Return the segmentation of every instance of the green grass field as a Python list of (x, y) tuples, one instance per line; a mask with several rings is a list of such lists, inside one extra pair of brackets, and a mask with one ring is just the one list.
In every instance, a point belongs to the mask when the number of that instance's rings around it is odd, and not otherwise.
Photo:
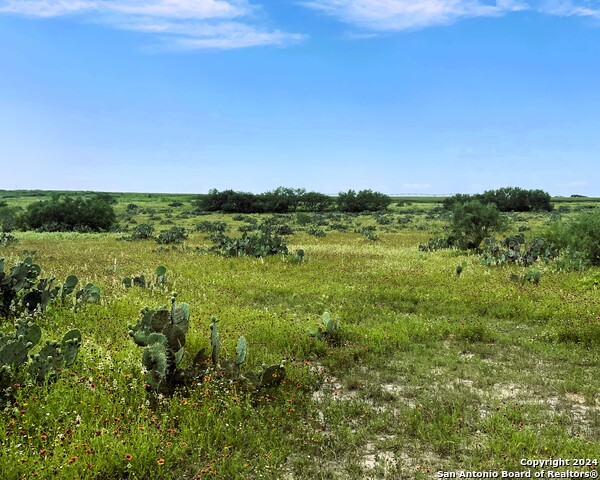
[[(579, 272), (558, 271), (552, 263), (536, 266), (543, 273), (539, 284), (511, 282), (511, 274), (522, 275), (527, 268), (516, 266), (486, 267), (477, 255), (450, 249), (424, 253), (417, 244), (443, 234), (446, 220), (437, 203), (414, 198), (392, 207), (386, 221), (365, 214), (350, 218), (347, 232), (324, 225), (325, 236), (308, 235), (294, 213), (284, 217), (297, 231), (287, 239), (289, 250), (304, 249), (304, 262), (296, 263), (290, 257), (228, 258), (208, 253), (208, 235), (194, 231), (181, 246), (161, 248), (152, 240), (122, 241), (123, 233), (92, 234), (15, 232), (19, 242), (0, 248), (7, 267), (29, 254), (43, 267), (42, 275), (64, 279), (69, 273), (101, 287), (101, 303), (78, 307), (52, 305), (40, 322), (45, 338), (57, 338), (69, 328), (80, 328), (84, 339), (77, 361), (49, 384), (39, 385), (27, 380), (11, 388), (11, 399), (2, 406), (0, 436), (0, 480), (39, 478), (66, 479), (438, 479), (438, 472), (539, 472), (541, 468), (522, 466), (522, 459), (589, 459), (588, 464), (553, 469), (582, 472), (594, 479), (600, 459), (600, 296), (597, 288), (598, 268)], [(242, 370), (256, 370), (263, 364), (284, 363), (288, 377), (280, 387), (254, 394), (212, 374), (187, 390), (157, 399), (145, 391), (141, 349), (129, 339), (127, 323), (134, 323), (142, 307), (167, 304), (171, 290), (191, 306), (191, 322), (184, 366), (197, 349), (210, 347), (209, 326), (212, 315), (220, 317), (221, 357), (232, 358), (241, 334), (248, 340), (248, 359)], [(227, 221), (230, 236), (245, 222), (227, 215), (194, 215), (189, 196), (122, 194), (115, 206), (122, 228), (149, 222), (159, 231), (178, 224), (192, 230), (202, 221)], [(565, 200), (550, 214), (511, 214), (510, 231), (536, 235), (551, 218), (598, 205), (593, 199)], [(167, 267), (166, 288), (124, 288), (122, 278), (142, 274), (150, 278), (158, 265)], [(340, 344), (331, 344), (305, 331), (319, 324), (325, 310), (340, 322)], [(10, 206), (24, 206), (40, 198), (1, 194)], [(372, 241), (354, 230), (362, 226), (376, 226), (379, 240)], [(140, 207), (132, 213), (126, 210), (130, 202)], [(8, 333), (13, 327), (6, 321), (1, 328)], [(455, 273), (458, 264), (465, 264), (461, 275)]]

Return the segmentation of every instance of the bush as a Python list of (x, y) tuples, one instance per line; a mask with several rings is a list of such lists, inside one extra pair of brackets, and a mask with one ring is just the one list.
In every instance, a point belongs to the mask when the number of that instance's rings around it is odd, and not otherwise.
[(328, 210), (331, 206), (333, 202), (332, 198), (324, 194), (316, 192), (305, 192), (300, 198), (300, 204), (305, 210), (309, 211), (322, 212)]
[(217, 189), (211, 189), (207, 195), (198, 196), (193, 202), (198, 211), (208, 211), (210, 212), (221, 211), (225, 213), (285, 213), (291, 210), (296, 210), (305, 192), (303, 189), (297, 189), (280, 187), (274, 190), (260, 194), (255, 194), (247, 192), (237, 192), (233, 190), (218, 191)]
[(371, 190), (362, 190), (357, 193), (353, 190), (348, 190), (348, 192), (339, 192), (337, 200), (338, 208), (340, 211), (358, 213), (367, 211), (371, 212), (385, 210), (391, 202), (391, 197), (379, 192), (374, 192)]
[(155, 239), (157, 243), (161, 245), (170, 244), (175, 244), (182, 243), (188, 236), (186, 232), (184, 227), (178, 226), (172, 226), (169, 230), (163, 231)]
[(18, 219), (19, 227), (26, 230), (51, 231), (78, 231), (82, 232), (95, 231), (108, 231), (116, 221), (116, 216), (112, 207), (103, 196), (98, 196), (88, 199), (81, 197), (75, 197), (55, 195), (50, 200), (37, 202), (30, 204), (25, 211)]
[(463, 249), (477, 249), (481, 243), (485, 238), (490, 236), (495, 232), (502, 230), (504, 223), (499, 211), (495, 204), (483, 204), (477, 200), (471, 200), (465, 203), (458, 203), (452, 208), (451, 236), (459, 247)]
[(592, 212), (582, 212), (568, 222), (564, 223), (560, 222), (556, 222), (546, 231), (546, 238), (552, 242), (560, 249), (563, 256), (578, 260), (578, 265), (582, 262), (597, 266), (600, 265), (600, 210), (596, 210)]
[(243, 233), (242, 238), (233, 238), (220, 234), (215, 235), (212, 239), (215, 244), (212, 250), (227, 256), (235, 257), (244, 256), (265, 257), (265, 256), (281, 254), (286, 255), (289, 253), (285, 240), (281, 236), (274, 234), (268, 229), (262, 229), (254, 234)]
[(133, 229), (131, 234), (130, 239), (134, 240), (151, 239), (155, 237), (153, 237), (154, 229), (152, 224), (140, 224)]
[(527, 190), (517, 187), (505, 187), (499, 189), (486, 191), (482, 194), (471, 195), (463, 194), (459, 194), (446, 198), (443, 202), (443, 206), (447, 209), (452, 209), (454, 205), (467, 202), (473, 200), (478, 200), (484, 204), (494, 203), (501, 212), (508, 212), (551, 211), (553, 208), (551, 204), (551, 198), (548, 193), (539, 189)]
[[(20, 212), (22, 210), (21, 207), (10, 207), (6, 205), (6, 202), (0, 202), (0, 231), (8, 233), (14, 230), (17, 224), (17, 219)], [(1, 204), (4, 203), (4, 205)]]

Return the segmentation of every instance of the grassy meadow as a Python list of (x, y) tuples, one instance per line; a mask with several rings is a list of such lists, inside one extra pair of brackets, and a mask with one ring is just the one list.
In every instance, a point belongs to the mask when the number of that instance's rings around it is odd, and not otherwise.
[[(0, 247), (7, 268), (29, 254), (42, 268), (42, 277), (77, 275), (82, 283), (91, 282), (101, 288), (101, 302), (77, 307), (52, 304), (39, 322), (46, 338), (59, 338), (69, 328), (79, 328), (84, 339), (76, 362), (50, 383), (40, 385), (29, 380), (14, 386), (0, 413), (0, 480), (40, 478), (65, 479), (438, 479), (437, 471), (526, 471), (520, 459), (600, 459), (600, 304), (598, 267), (583, 271), (561, 271), (552, 263), (536, 265), (542, 274), (539, 284), (511, 282), (511, 275), (522, 275), (527, 268), (515, 265), (490, 267), (481, 264), (481, 257), (454, 249), (422, 252), (417, 245), (444, 234), (447, 216), (436, 199), (397, 199), (387, 215), (361, 215), (330, 218), (304, 213), (282, 215), (295, 232), (286, 238), (290, 251), (305, 250), (304, 261), (297, 262), (290, 256), (228, 258), (209, 252), (210, 239), (195, 227), (203, 221), (226, 221), (229, 235), (238, 235), (248, 216), (194, 214), (188, 195), (117, 194), (116, 212), (123, 230), (151, 222), (157, 232), (178, 224), (191, 232), (184, 244), (160, 247), (154, 240), (122, 241), (127, 232), (98, 234), (14, 232), (19, 242)], [(171, 292), (190, 305), (191, 315), (184, 366), (199, 348), (210, 348), (210, 318), (220, 317), (221, 357), (235, 357), (237, 339), (243, 335), (248, 341), (248, 359), (242, 370), (283, 362), (287, 375), (283, 385), (254, 394), (208, 373), (203, 381), (174, 395), (155, 398), (145, 390), (141, 349), (129, 338), (127, 325), (135, 322), (141, 308), (167, 304)], [(600, 204), (594, 199), (558, 199), (553, 213), (510, 214), (510, 232), (523, 231), (527, 237), (541, 233), (548, 222)], [(308, 335), (307, 328), (318, 326), (325, 310), (341, 323), (339, 345)], [(158, 265), (167, 267), (166, 286), (124, 288), (123, 278), (142, 274), (151, 279)], [(22, 206), (45, 197), (0, 192), (9, 206)], [(354, 230), (371, 226), (379, 239), (370, 239)], [(598, 472), (597, 463), (570, 468), (582, 472)], [(326, 233), (320, 236), (307, 233), (311, 226)], [(5, 333), (14, 329), (9, 321), (0, 326)]]

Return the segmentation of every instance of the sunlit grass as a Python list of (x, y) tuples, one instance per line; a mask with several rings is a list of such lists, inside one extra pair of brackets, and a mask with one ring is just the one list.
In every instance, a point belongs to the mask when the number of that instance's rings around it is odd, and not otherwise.
[[(84, 340), (77, 362), (48, 386), (25, 382), (11, 390), (12, 399), (2, 409), (0, 478), (8, 480), (26, 478), (152, 479), (199, 478), (432, 478), (436, 470), (520, 470), (520, 458), (575, 457), (600, 458), (600, 380), (598, 376), (600, 333), (600, 302), (597, 289), (582, 283), (581, 272), (557, 272), (551, 265), (539, 267), (543, 274), (539, 285), (512, 283), (510, 277), (524, 269), (516, 266), (492, 268), (481, 265), (479, 256), (450, 249), (425, 254), (416, 247), (437, 232), (442, 235), (443, 222), (417, 213), (414, 222), (393, 232), (380, 231), (380, 239), (372, 242), (359, 233), (330, 231), (320, 239), (300, 231), (287, 239), (290, 250), (305, 249), (305, 260), (298, 264), (283, 256), (268, 258), (226, 258), (205, 252), (212, 243), (202, 233), (192, 233), (184, 244), (159, 251), (155, 241), (119, 241), (120, 234), (73, 234), (16, 232), (19, 242), (0, 251), (8, 266), (28, 253), (43, 267), (42, 275), (55, 275), (60, 281), (71, 273), (102, 288), (99, 305), (50, 306), (41, 325), (47, 338), (55, 338), (68, 327), (80, 328)], [(210, 316), (220, 316), (222, 357), (233, 357), (238, 336), (245, 335), (249, 348), (247, 370), (284, 360), (289, 378), (278, 390), (255, 396), (215, 378), (158, 401), (145, 392), (140, 349), (129, 339), (127, 328), (142, 307), (166, 304), (171, 290), (190, 305), (192, 315), (184, 366), (199, 348), (209, 348)], [(342, 344), (336, 347), (306, 333), (307, 327), (316, 326), (325, 309), (341, 322)], [(124, 288), (122, 278), (142, 274), (151, 279), (158, 264), (168, 267), (166, 288)], [(549, 216), (529, 213), (512, 225), (530, 225), (527, 235), (540, 231)], [(209, 218), (228, 220), (232, 235), (242, 222), (220, 214)], [(378, 225), (372, 217), (358, 216), (356, 223)], [(208, 217), (186, 218), (191, 226)], [(414, 203), (401, 208), (433, 208)], [(456, 275), (456, 265), (465, 263), (462, 274)]]

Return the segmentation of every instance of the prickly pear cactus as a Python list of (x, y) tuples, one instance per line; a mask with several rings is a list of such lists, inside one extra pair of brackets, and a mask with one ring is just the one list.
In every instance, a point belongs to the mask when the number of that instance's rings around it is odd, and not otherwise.
[(81, 332), (77, 329), (73, 329), (66, 333), (63, 338), (61, 344), (61, 348), (62, 354), (64, 358), (64, 366), (69, 366), (75, 362), (82, 339)]
[(39, 353), (33, 356), (33, 360), (29, 366), (29, 372), (37, 381), (42, 382), (52, 374), (56, 373), (56, 371), (64, 367), (64, 357), (61, 350), (59, 341), (47, 341), (46, 344)]
[(3, 346), (0, 350), (0, 365), (6, 365), (15, 369), (26, 362), (28, 357), (28, 348), (22, 341), (14, 340)]
[(247, 352), (247, 343), (246, 339), (243, 336), (239, 338), (236, 349), (237, 356), (236, 361), (237, 366), (244, 364), (246, 360)]
[(185, 354), (186, 334), (189, 324), (190, 313), (189, 306), (183, 303), (176, 305), (175, 301), (177, 294), (173, 293), (171, 297), (171, 308), (162, 307), (157, 310), (145, 308), (140, 311), (140, 317), (135, 325), (128, 325), (130, 335), (136, 344), (145, 348), (143, 355), (143, 363), (148, 371), (147, 383), (156, 391), (164, 388), (170, 388), (176, 384), (177, 366), (182, 360)]
[(88, 283), (80, 290), (76, 294), (76, 299), (77, 303), (98, 303), (100, 300), (100, 288), (96, 286), (91, 283)]
[(79, 280), (78, 279), (75, 275), (71, 275), (66, 278), (66, 279), (62, 286), (61, 293), (61, 298), (64, 300), (66, 296), (72, 293), (75, 289), (77, 285)]
[(30, 317), (26, 317), (17, 320), (16, 325), (16, 331), (15, 333), (16, 339), (24, 343), (30, 349), (37, 344), (40, 340), (42, 335), (42, 331), (38, 324)]
[(27, 256), (23, 261), (16, 263), (8, 273), (4, 271), (4, 261), (2, 260), (0, 279), (0, 316), (8, 317), (10, 313), (10, 309), (13, 302), (16, 298), (18, 293), (22, 291), (31, 289), (35, 283), (41, 270), (40, 266), (33, 263), (31, 258)]
[(168, 362), (167, 361), (167, 352), (164, 346), (159, 343), (155, 343), (144, 349), (142, 360), (142, 364), (147, 371), (146, 377), (146, 381), (154, 391), (158, 391), (162, 383), (165, 379), (167, 375)]
[(218, 323), (219, 319), (216, 317), (212, 317), (212, 323), (210, 326), (211, 333), (212, 361), (213, 365), (217, 367), (219, 354), (220, 344), (220, 337), (218, 331)]

